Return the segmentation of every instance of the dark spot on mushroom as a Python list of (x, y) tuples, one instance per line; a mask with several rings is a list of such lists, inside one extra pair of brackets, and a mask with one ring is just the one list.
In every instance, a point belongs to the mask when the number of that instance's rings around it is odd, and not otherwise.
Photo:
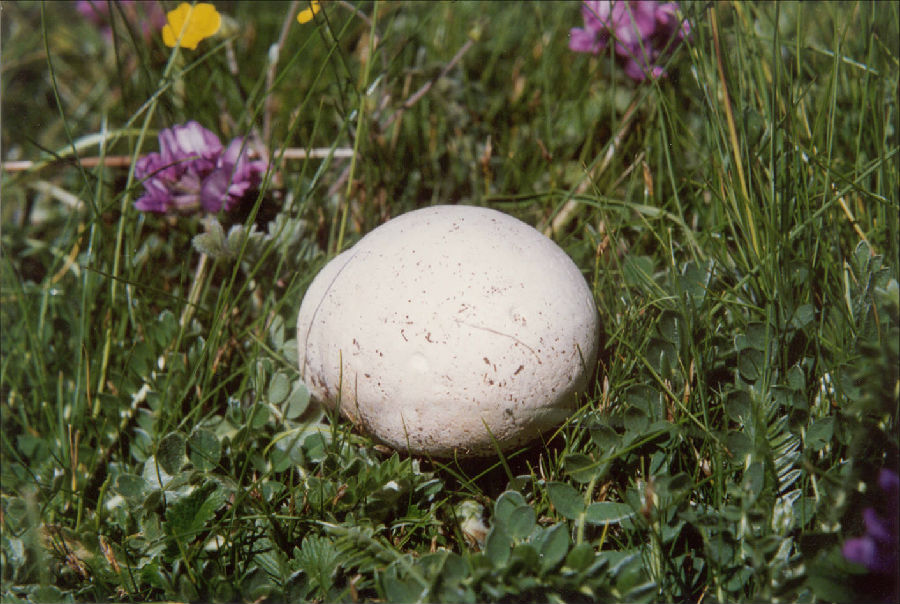
[(484, 362), (489, 365), (491, 364), (489, 359), (487, 357), (483, 357)]
[(514, 373), (513, 375), (518, 375), (522, 370), (523, 372), (524, 366), (522, 365), (520, 365)]

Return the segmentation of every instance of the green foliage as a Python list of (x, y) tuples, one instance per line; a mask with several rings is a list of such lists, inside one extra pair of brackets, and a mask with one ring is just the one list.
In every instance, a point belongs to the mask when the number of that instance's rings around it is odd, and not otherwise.
[[(3, 6), (3, 203), (0, 207), (0, 598), (4, 601), (549, 601), (865, 601), (885, 599), (885, 580), (845, 561), (841, 543), (863, 531), (861, 512), (876, 496), (876, 472), (900, 466), (897, 420), (900, 403), (900, 224), (898, 217), (898, 9), (895, 3), (681, 4), (693, 24), (691, 41), (674, 50), (664, 79), (635, 84), (608, 55), (576, 55), (567, 50), (568, 29), (582, 25), (578, 5), (561, 3), (324, 3), (314, 22), (300, 27), (287, 3), (222, 3), (223, 30), (194, 51), (173, 53), (114, 2), (110, 38), (64, 3), (19, 3)], [(318, 407), (299, 375), (295, 317), (304, 292), (322, 264), (387, 218), (434, 202), (486, 205), (515, 215), (551, 235), (585, 272), (602, 318), (602, 355), (580, 408), (556, 434), (497, 460), (431, 460), (386, 451), (368, 435)], [(144, 215), (132, 207), (143, 187), (119, 161), (155, 150), (158, 130), (195, 118), (224, 139), (242, 135), (274, 165), (261, 186), (235, 211), (206, 217)], [(33, 160), (30, 169), (6, 169), (12, 160)], [(328, 157), (296, 158), (314, 147)]]

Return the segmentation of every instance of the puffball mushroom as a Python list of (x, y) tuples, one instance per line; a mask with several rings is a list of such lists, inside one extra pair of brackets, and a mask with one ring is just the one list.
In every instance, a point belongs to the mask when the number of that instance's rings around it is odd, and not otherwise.
[(577, 393), (583, 392), (596, 360), (598, 345), (598, 316), (592, 293), (578, 268), (560, 247), (526, 223), (496, 210), (467, 206), (434, 206), (404, 214), (377, 227), (349, 249), (332, 259), (313, 280), (301, 304), (297, 326), (301, 375), (315, 399), (341, 413), (376, 438), (396, 449), (438, 457), (461, 455), (481, 456), (522, 445), (561, 424), (575, 410)]

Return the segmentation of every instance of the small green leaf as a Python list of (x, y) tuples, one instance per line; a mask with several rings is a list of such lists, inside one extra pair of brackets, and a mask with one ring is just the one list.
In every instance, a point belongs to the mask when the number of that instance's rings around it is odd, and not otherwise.
[(706, 556), (713, 562), (718, 565), (729, 565), (734, 561), (736, 548), (733, 538), (726, 532), (709, 539), (706, 543)]
[(155, 359), (153, 350), (149, 342), (143, 341), (138, 341), (133, 345), (129, 362), (129, 367), (135, 374), (147, 379), (154, 368)]
[(868, 245), (866, 241), (860, 241), (857, 245), (853, 253), (854, 267), (857, 276), (863, 276), (868, 266), (872, 254), (870, 246)]
[(226, 249), (231, 257), (236, 257), (246, 245), (248, 250), (252, 250), (254, 245), (257, 245), (263, 235), (261, 232), (256, 229), (256, 225), (251, 225), (249, 229), (245, 228), (243, 224), (236, 224), (231, 227), (226, 238)]
[(47, 456), (48, 449), (47, 444), (42, 438), (28, 433), (18, 434), (16, 439), (20, 452), (31, 458), (38, 457), (42, 459)]
[(393, 575), (385, 574), (382, 579), (382, 585), (388, 602), (418, 602), (424, 588), (413, 578), (401, 579)]
[(328, 594), (332, 587), (334, 576), (338, 569), (340, 556), (332, 540), (325, 536), (307, 535), (304, 539), (297, 555), (297, 562), (309, 577), (314, 587), (318, 589), (318, 594), (323, 600), (327, 599)]
[(738, 390), (729, 393), (724, 405), (724, 409), (727, 416), (735, 422), (744, 423), (750, 419), (751, 402), (750, 397), (748, 392), (744, 390)]
[(586, 570), (594, 560), (595, 554), (593, 546), (585, 541), (574, 546), (569, 552), (566, 558), (565, 565), (578, 572)]
[(782, 408), (794, 408), (800, 410), (808, 410), (808, 403), (805, 396), (792, 390), (790, 387), (778, 384), (770, 387), (770, 393), (775, 404)]
[(503, 566), (508, 561), (511, 551), (512, 539), (499, 525), (495, 525), (491, 530), (488, 535), (485, 543), (484, 552), (488, 559), (492, 562), (495, 567)]
[[(678, 353), (674, 345), (659, 338), (651, 338), (646, 350), (647, 359), (653, 369), (660, 375), (669, 378), (673, 376), (673, 371), (679, 364), (679, 360)], [(645, 388), (647, 386), (638, 386)]]
[(523, 505), (514, 509), (504, 523), (507, 533), (514, 539), (523, 539), (529, 535), (536, 525), (536, 515), (534, 509), (527, 505)]
[(579, 515), (585, 511), (584, 497), (569, 484), (558, 482), (549, 482), (547, 485), (549, 497), (556, 510), (564, 517), (568, 519), (576, 519)]
[(310, 393), (305, 384), (299, 380), (294, 383), (294, 388), (287, 400), (285, 414), (285, 418), (291, 420), (298, 418), (305, 412), (308, 407), (310, 399)]
[(307, 436), (303, 442), (303, 449), (305, 450), (307, 458), (315, 464), (325, 458), (328, 445), (328, 440), (324, 434), (316, 432)]
[(624, 396), (628, 404), (642, 410), (646, 414), (651, 417), (657, 417), (662, 407), (660, 398), (660, 394), (657, 390), (645, 385), (635, 385), (628, 388)]
[(608, 425), (602, 424), (597, 424), (590, 427), (590, 434), (592, 442), (604, 453), (610, 453), (618, 445), (621, 439), (620, 435)]
[(635, 256), (629, 255), (625, 257), (623, 265), (623, 275), (625, 283), (630, 286), (636, 287), (645, 286), (653, 283), (653, 278), (654, 270), (652, 258), (645, 256)]
[(214, 259), (226, 259), (230, 256), (223, 227), (215, 216), (209, 215), (202, 220), (205, 232), (197, 235), (192, 239), (192, 243), (195, 249), (200, 252), (209, 256)]
[(274, 577), (283, 577), (289, 574), (287, 560), (282, 552), (277, 549), (272, 549), (256, 554), (252, 559), (259, 567)]
[(215, 468), (221, 456), (221, 446), (217, 437), (212, 431), (204, 428), (196, 428), (188, 439), (189, 453), (189, 458), (194, 467), (202, 471), (208, 471)]
[(747, 342), (749, 346), (755, 350), (762, 352), (766, 350), (770, 335), (766, 324), (761, 322), (753, 322), (748, 325), (746, 331)]
[(543, 539), (540, 545), (539, 553), (542, 571), (547, 571), (556, 567), (565, 557), (568, 551), (570, 540), (569, 541), (568, 527), (566, 523), (558, 523), (547, 529), (542, 535)]
[(284, 373), (278, 372), (273, 375), (269, 383), (267, 398), (270, 404), (277, 405), (284, 401), (290, 392), (291, 381)]
[(726, 581), (724, 585), (730, 592), (737, 592), (743, 589), (753, 575), (755, 570), (747, 566), (743, 566)]
[(500, 495), (495, 504), (494, 509), (494, 516), (495, 520), (502, 520), (509, 517), (513, 510), (522, 506), (528, 506), (522, 494), (516, 491), (506, 491)]
[(705, 298), (711, 277), (712, 273), (712, 263), (711, 261), (705, 266), (700, 266), (693, 262), (687, 263), (684, 267), (683, 274), (679, 281), (681, 289), (693, 300), (695, 306), (699, 306)]
[(513, 548), (510, 557), (509, 565), (517, 570), (521, 574), (526, 574), (539, 570), (540, 564), (540, 558), (538, 552), (531, 543), (521, 543)]
[(441, 579), (445, 584), (454, 585), (465, 579), (467, 575), (468, 569), (465, 560), (458, 554), (451, 552), (444, 552), (442, 569), (441, 570)]
[(270, 416), (269, 410), (267, 406), (257, 402), (250, 410), (248, 424), (252, 430), (258, 430), (265, 426), (269, 420)]
[(726, 445), (733, 457), (735, 465), (743, 465), (743, 460), (753, 449), (753, 444), (749, 437), (743, 432), (732, 431), (727, 434), (726, 439)]
[(213, 258), (219, 258), (225, 256), (224, 240), (219, 240), (214, 233), (200, 233), (193, 237), (192, 244), (195, 250)]
[[(212, 594), (211, 601), (218, 602), (236, 601), (238, 599), (235, 595), (234, 590), (229, 579), (222, 577), (214, 577), (211, 581), (210, 593)], [(302, 596), (295, 598), (286, 598), (290, 601), (296, 601), (304, 598)]]
[(10, 523), (9, 526), (18, 526), (28, 521), (29, 505), (26, 500), (20, 497), (10, 497), (12, 498), (2, 500), (7, 504), (4, 509), (5, 513), (5, 520)]
[(758, 461), (750, 464), (744, 473), (741, 486), (747, 497), (747, 502), (752, 503), (760, 495), (764, 485), (765, 479), (765, 467), (763, 463)]
[(635, 515), (635, 512), (631, 506), (625, 503), (609, 502), (594, 502), (587, 506), (585, 517), (586, 522), (596, 525), (612, 524), (616, 524)]
[(811, 520), (814, 516), (816, 512), (816, 506), (817, 502), (815, 497), (809, 497), (801, 496), (793, 503), (793, 514), (797, 523), (797, 528), (805, 527)]
[(799, 392), (805, 391), (806, 384), (805, 381), (805, 377), (802, 369), (797, 365), (793, 365), (788, 371), (786, 377), (788, 386), (793, 390)]
[(169, 591), (173, 588), (167, 575), (160, 569), (158, 560), (153, 560), (140, 568), (140, 578), (142, 582), (161, 590)]
[(51, 585), (44, 585), (36, 588), (30, 595), (30, 601), (37, 603), (57, 603), (71, 600), (71, 598), (66, 598), (61, 590), (55, 586)]
[(630, 405), (625, 411), (623, 421), (626, 430), (631, 433), (644, 433), (650, 424), (650, 419), (644, 410)]
[(292, 464), (289, 452), (277, 446), (272, 448), (269, 456), (272, 464), (272, 470), (275, 472), (282, 472), (288, 469)]
[(160, 349), (165, 347), (175, 339), (178, 331), (178, 322), (171, 310), (166, 309), (159, 314), (156, 322), (152, 327), (152, 332), (156, 346)]
[(27, 560), (26, 555), (25, 544), (22, 539), (3, 533), (0, 537), (0, 551), (2, 551), (7, 565), (6, 570), (14, 575), (20, 567), (24, 566)]
[(806, 433), (806, 445), (816, 451), (820, 450), (826, 446), (832, 439), (834, 431), (834, 417), (829, 416), (821, 418), (815, 420), (808, 429)]
[(280, 350), (284, 342), (284, 318), (280, 315), (276, 314), (273, 318), (268, 329), (271, 342), (275, 350)]
[(297, 366), (299, 362), (299, 357), (297, 341), (296, 339), (290, 339), (285, 341), (282, 347), (281, 351), (286, 361), (293, 366)]
[(143, 500), (148, 489), (147, 482), (140, 476), (134, 474), (125, 473), (117, 475), (115, 483), (115, 491), (130, 502), (139, 502)]
[(693, 481), (688, 473), (684, 472), (680, 472), (670, 477), (667, 487), (668, 493), (674, 495), (679, 494), (693, 487)]
[(805, 304), (797, 308), (791, 320), (791, 326), (798, 329), (803, 329), (815, 319), (815, 307), (809, 304)]
[(566, 471), (576, 482), (585, 483), (604, 476), (610, 467), (609, 463), (598, 464), (590, 457), (583, 454), (574, 453), (567, 455), (564, 459), (564, 466)]
[[(144, 462), (144, 467), (142, 476), (152, 490), (162, 490), (168, 488), (174, 477), (166, 472), (155, 457), (151, 456)], [(144, 505), (148, 504), (145, 500)]]
[(173, 476), (179, 472), (185, 463), (186, 440), (183, 434), (176, 432), (171, 432), (162, 438), (157, 449), (156, 458), (159, 464), (164, 471)]
[(195, 489), (188, 495), (177, 500), (166, 509), (166, 532), (177, 539), (189, 541), (199, 532), (215, 513), (226, 502), (226, 493), (214, 482), (210, 481)]
[(765, 363), (765, 357), (764, 353), (755, 349), (749, 348), (739, 352), (738, 359), (738, 367), (743, 378), (749, 381), (754, 381), (760, 378), (763, 374)]
[(197, 588), (191, 580), (192, 579), (185, 574), (183, 574), (178, 577), (178, 599), (183, 602), (188, 602), (197, 601), (199, 598), (199, 594)]
[(667, 342), (672, 343), (675, 347), (679, 347), (681, 342), (681, 331), (679, 321), (677, 315), (669, 311), (665, 311), (661, 316), (657, 328), (661, 337)]

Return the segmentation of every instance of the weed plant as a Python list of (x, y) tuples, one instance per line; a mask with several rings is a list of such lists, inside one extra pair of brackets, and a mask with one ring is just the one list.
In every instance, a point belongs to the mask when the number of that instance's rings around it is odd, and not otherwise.
[[(896, 598), (897, 574), (877, 574), (842, 557), (841, 545), (864, 532), (863, 508), (896, 515), (875, 484), (880, 470), (897, 471), (900, 310), (898, 279), (898, 95), (900, 10), (896, 3), (683, 3), (692, 36), (665, 57), (666, 78), (631, 81), (612, 52), (576, 55), (566, 47), (570, 28), (582, 25), (579, 3), (326, 2), (306, 25), (295, 20), (307, 3), (217, 2), (223, 27), (194, 50), (169, 48), (121, 5), (98, 0), (110, 13), (109, 29), (92, 24), (67, 3), (2, 4), (2, 391), (0, 597), (3, 601), (854, 601)], [(397, 454), (315, 406), (298, 374), (295, 320), (304, 291), (324, 262), (390, 217), (439, 202), (487, 206), (515, 215), (547, 233), (571, 255), (592, 287), (602, 320), (602, 353), (590, 387), (570, 421), (533, 445), (485, 460), (441, 460)], [(133, 159), (155, 150), (159, 131), (195, 119), (225, 141), (240, 135), (271, 161), (264, 180), (238, 209), (210, 216), (140, 213)]]

